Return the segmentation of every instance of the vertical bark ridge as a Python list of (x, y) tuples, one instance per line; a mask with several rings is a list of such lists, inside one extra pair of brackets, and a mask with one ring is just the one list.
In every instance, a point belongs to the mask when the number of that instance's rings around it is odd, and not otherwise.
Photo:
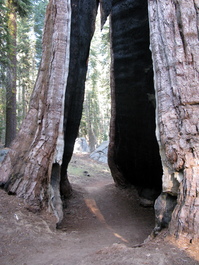
[(197, 0), (194, 0), (194, 5), (197, 19), (196, 20), (196, 25), (198, 33), (198, 40), (199, 38), (199, 4)]
[(196, 6), (193, 1), (176, 1), (166, 0), (154, 1), (148, 0), (149, 12), (150, 34), (154, 70), (156, 98), (157, 107), (156, 112), (156, 132), (159, 145), (163, 168), (163, 192), (178, 195), (177, 204), (174, 210), (169, 230), (177, 236), (185, 235), (191, 239), (199, 237), (199, 217), (198, 213), (199, 207), (198, 201), (199, 161), (198, 119), (199, 111), (199, 63), (198, 20)]

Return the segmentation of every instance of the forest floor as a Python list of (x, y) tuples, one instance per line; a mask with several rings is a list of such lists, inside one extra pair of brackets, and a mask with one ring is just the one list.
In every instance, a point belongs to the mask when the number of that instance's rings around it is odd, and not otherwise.
[(73, 196), (69, 201), (64, 213), (64, 220), (60, 229), (56, 230), (56, 220), (52, 214), (44, 212), (39, 214), (29, 212), (25, 207), (23, 202), (16, 197), (7, 195), (3, 190), (0, 190), (0, 265), (92, 265), (141, 265), (145, 264), (164, 265), (194, 265), (199, 264), (199, 246), (192, 244), (187, 245), (182, 242), (175, 242), (172, 238), (167, 236), (167, 231), (162, 231), (156, 238), (149, 240), (143, 244), (144, 240), (149, 236), (154, 227), (154, 213), (152, 208), (144, 208), (139, 205), (139, 199), (133, 189), (123, 190), (116, 188), (110, 175), (108, 168), (105, 164), (99, 163), (90, 159), (88, 155), (79, 155), (75, 154), (72, 159), (69, 169), (70, 181), (73, 187)]

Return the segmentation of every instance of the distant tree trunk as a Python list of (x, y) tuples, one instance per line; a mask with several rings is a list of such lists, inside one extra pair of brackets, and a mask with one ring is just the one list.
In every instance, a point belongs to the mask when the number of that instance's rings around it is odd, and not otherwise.
[[(16, 194), (24, 199), (31, 209), (38, 210), (47, 205), (50, 195), (49, 190), (51, 178), (51, 171), (53, 175), (57, 164), (60, 163), (59, 159), (63, 155), (56, 155), (58, 145), (63, 152), (63, 147), (60, 143), (59, 139), (63, 138), (63, 123), (64, 95), (66, 87), (69, 67), (70, 26), (71, 18), (71, 5), (70, 0), (51, 0), (47, 8), (45, 26), (43, 40), (43, 54), (40, 68), (30, 103), (30, 109), (24, 121), (15, 141), (11, 145), (11, 149), (4, 162), (0, 170), (0, 182), (7, 190), (10, 194)], [(56, 162), (53, 168), (53, 162)]]
[(199, 29), (199, 6), (198, 1), (176, 0), (177, 1), (165, 0), (148, 0), (149, 10), (149, 15), (151, 47), (154, 67), (156, 99), (156, 133), (159, 145), (163, 168), (163, 192), (168, 193), (177, 197), (177, 206), (175, 207), (170, 225), (170, 231), (177, 236), (186, 236), (190, 240), (199, 238), (199, 125), (198, 121), (199, 113), (199, 39), (198, 35)]
[(90, 151), (93, 152), (95, 150), (96, 146), (96, 139), (93, 128), (92, 128), (91, 124), (87, 125), (89, 126), (88, 128), (88, 132), (89, 146)]
[(6, 147), (10, 146), (11, 143), (16, 136), (16, 69), (17, 65), (16, 52), (16, 37), (17, 31), (16, 12), (12, 0), (9, 0), (7, 6), (9, 11), (8, 12), (8, 30), (9, 34), (8, 43), (8, 54), (9, 64), (7, 72), (7, 76), (6, 97), (6, 126), (5, 145)]
[(94, 108), (92, 101), (94, 96), (95, 96), (91, 91), (87, 92), (87, 95), (85, 107), (86, 120), (87, 128), (88, 139), (89, 147), (90, 152), (93, 152), (95, 150), (96, 146), (97, 143), (96, 138), (94, 127), (94, 120), (95, 120), (93, 115), (97, 115), (93, 109), (93, 106)]

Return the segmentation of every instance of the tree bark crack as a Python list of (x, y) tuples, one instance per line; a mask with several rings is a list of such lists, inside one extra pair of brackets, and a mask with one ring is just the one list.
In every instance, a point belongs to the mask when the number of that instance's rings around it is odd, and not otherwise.
[(177, 1), (173, 4), (175, 4), (176, 18), (179, 31), (179, 32), (182, 42), (185, 55), (186, 58), (186, 43), (183, 30), (183, 24), (182, 19), (181, 12), (178, 0), (175, 0)]
[(198, 34), (198, 40), (199, 38), (199, 2), (196, 0), (194, 0), (194, 5), (196, 13), (196, 26)]

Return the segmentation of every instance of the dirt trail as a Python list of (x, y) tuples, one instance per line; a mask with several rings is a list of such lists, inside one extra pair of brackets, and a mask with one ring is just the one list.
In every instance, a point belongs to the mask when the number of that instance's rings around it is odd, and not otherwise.
[(111, 176), (106, 166), (102, 164), (97, 164), (107, 169), (100, 171), (95, 166), (91, 169), (90, 164), (91, 162), (94, 166), (94, 162), (87, 157), (87, 162), (79, 160), (77, 155), (72, 160), (69, 172), (74, 170), (77, 163), (79, 168), (82, 168), (82, 172), (86, 171), (88, 176), (81, 176), (77, 177), (73, 175), (70, 176), (70, 181), (73, 185), (74, 195), (69, 204), (66, 210), (63, 225), (63, 230), (65, 227), (67, 231), (74, 230), (80, 233), (85, 233), (84, 237), (88, 238), (87, 247), (90, 243), (90, 249), (94, 245), (99, 248), (110, 245), (114, 243), (124, 243), (130, 246), (142, 243), (150, 233), (154, 226), (154, 213), (152, 208), (144, 208), (140, 206), (135, 192), (131, 191), (122, 190), (115, 187)]
[(151, 232), (154, 226), (154, 213), (152, 208), (144, 208), (139, 205), (139, 201), (135, 191), (131, 190), (121, 190), (116, 188), (109, 173), (107, 166), (93, 161), (86, 155), (74, 155), (69, 168), (70, 181), (72, 184), (74, 192), (72, 197), (64, 211), (64, 220), (60, 230), (55, 230), (55, 219), (51, 214), (43, 213), (39, 215), (28, 212), (21, 201), (12, 196), (8, 196), (4, 191), (0, 191), (0, 202), (1, 206), (0, 217), (0, 234), (1, 238), (0, 245), (0, 264), (5, 265), (88, 265), (93, 264), (98, 265), (137, 265), (141, 264), (180, 265), (184, 264), (195, 265), (199, 263), (196, 259), (192, 259), (185, 253), (164, 239), (163, 234), (158, 238), (140, 247), (134, 247), (144, 241)]

